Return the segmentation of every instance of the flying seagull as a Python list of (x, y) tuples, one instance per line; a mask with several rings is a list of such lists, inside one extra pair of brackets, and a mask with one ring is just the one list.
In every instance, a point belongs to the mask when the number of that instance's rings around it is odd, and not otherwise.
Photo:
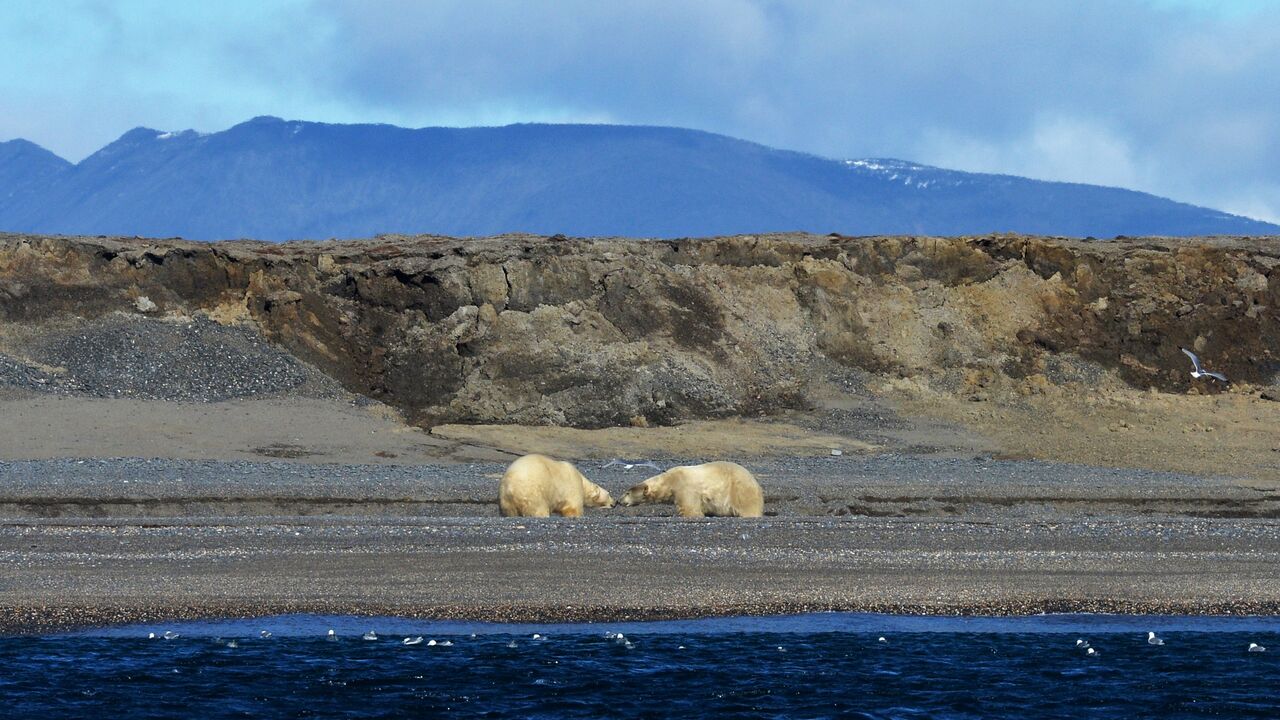
[(621, 465), (624, 470), (628, 470), (639, 467), (649, 467), (656, 471), (661, 472), (661, 468), (651, 461), (626, 461), (616, 458), (614, 458), (601, 467), (604, 469), (616, 465)]
[(1207, 377), (1229, 384), (1230, 381), (1221, 373), (1206, 371), (1201, 364), (1200, 360), (1196, 354), (1185, 348), (1180, 348), (1182, 352), (1188, 356), (1193, 364), (1193, 369), (1191, 373), (1191, 377), (1197, 379), (1203, 377)]

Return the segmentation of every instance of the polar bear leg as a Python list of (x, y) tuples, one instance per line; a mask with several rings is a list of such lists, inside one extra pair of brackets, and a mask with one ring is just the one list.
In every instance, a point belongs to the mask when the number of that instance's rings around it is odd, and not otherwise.
[(581, 517), (583, 513), (582, 507), (567, 501), (565, 501), (556, 508), (557, 514), (564, 517)]
[(680, 488), (675, 492), (673, 497), (679, 516), (691, 518), (700, 518), (705, 517), (701, 495), (696, 489)]

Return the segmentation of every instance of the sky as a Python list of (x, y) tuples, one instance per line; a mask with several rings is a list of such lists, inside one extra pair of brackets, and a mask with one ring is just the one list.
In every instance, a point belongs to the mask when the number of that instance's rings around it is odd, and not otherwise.
[(592, 122), (691, 127), (838, 159), (891, 157), (956, 169), (1128, 187), (1280, 223), (1280, 0), (669, 0), (601, 2), (597, 0), (223, 0), (214, 3), (137, 0), (0, 0), (0, 141), (21, 136), (76, 162), (135, 126), (218, 131), (259, 114), (327, 122), (382, 122), (411, 127), (497, 125), (519, 122)]

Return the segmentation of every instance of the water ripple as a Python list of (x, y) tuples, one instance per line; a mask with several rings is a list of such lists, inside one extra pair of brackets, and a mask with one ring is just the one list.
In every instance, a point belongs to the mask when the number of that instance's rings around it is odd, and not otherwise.
[[(130, 628), (48, 638), (0, 637), (0, 708), (13, 717), (425, 717), (449, 713), (499, 718), (692, 717), (736, 718), (847, 717), (884, 718), (1277, 717), (1280, 705), (1269, 693), (1280, 653), (1248, 653), (1249, 642), (1280, 646), (1280, 624), (1269, 620), (1221, 622), (1198, 619), (1108, 618), (983, 625), (961, 620), (926, 628), (883, 615), (782, 622), (747, 620), (618, 625), (635, 647), (628, 649), (597, 625), (524, 627), (463, 625), (366, 618), (288, 618), (175, 626), (181, 637), (170, 641), (145, 639), (153, 629)], [(402, 645), (409, 632), (455, 645)], [(1145, 628), (1157, 628), (1166, 645), (1147, 645)], [(1090, 657), (1075, 641), (1084, 635), (1100, 654)], [(373, 643), (359, 638), (371, 626), (382, 639)], [(339, 628), (337, 642), (324, 638), (328, 627)], [(268, 641), (257, 634), (264, 626), (274, 630)], [(533, 631), (550, 637), (544, 641), (530, 640)]]

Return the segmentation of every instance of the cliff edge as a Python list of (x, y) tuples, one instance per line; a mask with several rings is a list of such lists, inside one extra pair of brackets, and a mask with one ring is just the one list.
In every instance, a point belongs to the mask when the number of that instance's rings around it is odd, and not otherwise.
[(245, 324), (354, 391), (398, 407), (414, 424), (495, 423), (589, 427), (672, 424), (693, 419), (759, 415), (812, 406), (819, 386), (898, 383), (978, 401), (994, 391), (1028, 396), (1059, 385), (1108, 383), (1176, 392), (1217, 392), (1221, 388), (1193, 384), (1179, 346), (1198, 349), (1208, 365), (1260, 393), (1280, 369), (1280, 338), (1274, 309), (1280, 302), (1280, 238), (1124, 239), (1100, 242), (1012, 235), (965, 237), (852, 237), (788, 234), (672, 240), (588, 239), (515, 235), (473, 239), (385, 236), (363, 241), (268, 243), (31, 236), (0, 234), (0, 327), (18, 327), (123, 313), (157, 316), (206, 316), (224, 324)]

